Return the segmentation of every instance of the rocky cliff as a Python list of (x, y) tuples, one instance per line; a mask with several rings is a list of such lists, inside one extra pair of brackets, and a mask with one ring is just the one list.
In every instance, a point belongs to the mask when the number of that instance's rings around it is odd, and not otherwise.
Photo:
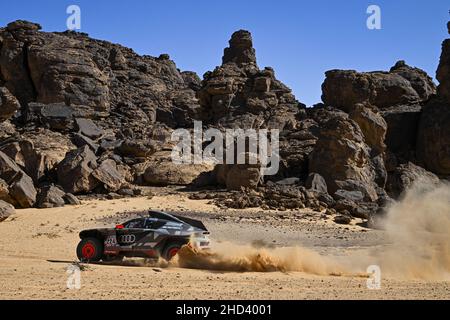
[[(222, 64), (201, 79), (194, 72), (181, 72), (165, 53), (157, 57), (141, 56), (122, 46), (89, 38), (87, 34), (71, 32), (42, 33), (38, 24), (25, 21), (15, 21), (0, 29), (0, 200), (5, 212), (11, 212), (10, 203), (17, 208), (58, 206), (77, 203), (76, 194), (121, 194), (127, 196), (139, 194), (138, 185), (181, 185), (228, 188), (230, 193), (208, 194), (222, 206), (291, 209), (307, 207), (340, 215), (338, 221), (347, 221), (353, 217), (367, 218), (403, 192), (415, 180), (423, 176), (436, 180), (450, 177), (450, 39), (444, 40), (441, 59), (437, 73), (438, 88), (424, 71), (399, 61), (389, 71), (361, 72), (350, 70), (332, 70), (327, 72), (323, 87), (323, 102), (310, 108), (296, 100), (290, 89), (276, 78), (275, 71), (269, 67), (259, 69), (251, 35), (248, 31), (241, 30), (234, 33), (223, 55)], [(280, 129), (280, 170), (276, 176), (262, 177), (256, 165), (176, 165), (170, 160), (171, 132), (177, 128), (192, 129), (194, 120), (201, 120), (206, 127), (224, 130), (228, 128)], [(206, 194), (199, 192), (193, 198), (205, 198)]]

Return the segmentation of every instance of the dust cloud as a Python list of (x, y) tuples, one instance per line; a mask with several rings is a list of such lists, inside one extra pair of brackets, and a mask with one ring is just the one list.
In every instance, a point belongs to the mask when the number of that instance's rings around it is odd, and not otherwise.
[(394, 278), (440, 280), (450, 279), (450, 185), (442, 183), (437, 185), (422, 180), (411, 187), (400, 200), (388, 208), (386, 216), (380, 223), (387, 243), (381, 244), (374, 243), (374, 248), (348, 254), (344, 257), (324, 256), (312, 250), (298, 246), (294, 247), (260, 248), (249, 245), (239, 245), (231, 243), (214, 243), (209, 251), (197, 251), (187, 246), (182, 248), (175, 259), (170, 264), (178, 267), (222, 271), (247, 272), (272, 272), (276, 271), (287, 272), (293, 271), (319, 275), (338, 275), (349, 274), (358, 275), (365, 274), (367, 267), (371, 265), (379, 265), (383, 275)]
[(206, 250), (198, 251), (188, 246), (183, 247), (178, 253), (176, 261), (174, 263), (183, 268), (203, 269), (221, 271), (250, 272), (270, 272), (279, 271), (283, 272), (294, 271), (320, 275), (340, 274), (343, 270), (338, 265), (328, 258), (320, 255), (312, 250), (299, 247), (261, 248), (256, 248), (250, 245), (240, 245), (227, 242), (213, 244), (210, 250)]
[(369, 255), (367, 262), (371, 261), (381, 267), (382, 272), (397, 278), (414, 279), (443, 280), (450, 279), (450, 185), (446, 183), (433, 184), (423, 180), (413, 185), (406, 193), (401, 200), (390, 207), (386, 217), (381, 223), (381, 227), (385, 230), (388, 244), (376, 250)]

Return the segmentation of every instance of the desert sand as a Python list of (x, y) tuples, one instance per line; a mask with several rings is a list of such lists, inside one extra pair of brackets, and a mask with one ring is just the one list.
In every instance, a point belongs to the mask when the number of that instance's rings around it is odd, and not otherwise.
[[(16, 214), (0, 224), (0, 299), (351, 299), (450, 299), (450, 281), (444, 277), (399, 277), (387, 275), (382, 276), (380, 290), (367, 289), (365, 266), (370, 260), (365, 260), (372, 250), (379, 250), (389, 245), (385, 238), (385, 231), (368, 229), (358, 223), (348, 226), (334, 224), (327, 215), (305, 211), (291, 212), (259, 211), (255, 209), (239, 210), (227, 210), (219, 209), (206, 201), (189, 200), (184, 193), (168, 194), (139, 198), (112, 200), (85, 200), (80, 206), (67, 206), (62, 208), (17, 210)], [(79, 240), (78, 233), (82, 229), (114, 225), (127, 220), (130, 215), (123, 212), (150, 208), (171, 211), (202, 219), (211, 232), (212, 239), (216, 244), (212, 250), (218, 250), (219, 258), (205, 261), (204, 257), (180, 256), (171, 265), (161, 264), (150, 264), (138, 259), (127, 259), (120, 265), (84, 264), (81, 273), (81, 289), (67, 289), (68, 267), (77, 260), (75, 250)], [(271, 272), (254, 272), (265, 265), (275, 266)], [(244, 265), (245, 272), (236, 267)], [(255, 256), (262, 261), (251, 261)]]

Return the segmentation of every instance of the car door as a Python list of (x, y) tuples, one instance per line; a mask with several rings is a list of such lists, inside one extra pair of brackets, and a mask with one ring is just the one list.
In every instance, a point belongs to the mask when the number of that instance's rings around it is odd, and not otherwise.
[(128, 222), (121, 228), (116, 230), (117, 241), (121, 247), (127, 247), (131, 248), (135, 245), (138, 239), (138, 236), (144, 227), (144, 219), (135, 219)]
[(145, 247), (151, 246), (154, 240), (155, 231), (153, 227), (154, 225), (154, 219), (149, 218), (145, 218), (147, 219), (144, 219), (144, 223), (142, 228), (138, 230), (135, 230), (136, 242), (136, 247), (142, 247), (142, 250), (144, 246)]

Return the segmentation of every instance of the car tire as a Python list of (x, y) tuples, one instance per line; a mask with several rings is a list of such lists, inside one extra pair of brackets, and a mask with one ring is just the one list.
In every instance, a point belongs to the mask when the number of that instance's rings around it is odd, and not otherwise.
[(85, 238), (80, 241), (77, 247), (77, 255), (78, 259), (82, 262), (96, 262), (100, 261), (103, 255), (103, 242), (96, 238)]
[(183, 245), (184, 244), (174, 242), (167, 244), (162, 253), (162, 257), (167, 261), (169, 261), (176, 255)]

